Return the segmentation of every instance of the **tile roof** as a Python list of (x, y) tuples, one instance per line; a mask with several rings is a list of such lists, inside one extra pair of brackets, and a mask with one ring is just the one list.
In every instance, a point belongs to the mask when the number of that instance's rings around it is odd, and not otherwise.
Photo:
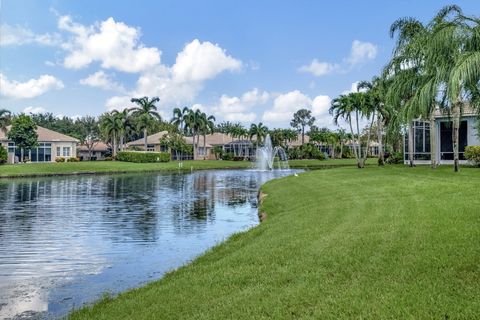
[[(48, 129), (43, 127), (37, 126), (36, 132), (38, 136), (38, 141), (45, 142), (78, 142), (79, 140), (70, 136)], [(0, 140), (8, 140), (8, 139), (3, 131), (0, 131)], [(10, 130), (11, 126), (7, 126), (7, 132)]]

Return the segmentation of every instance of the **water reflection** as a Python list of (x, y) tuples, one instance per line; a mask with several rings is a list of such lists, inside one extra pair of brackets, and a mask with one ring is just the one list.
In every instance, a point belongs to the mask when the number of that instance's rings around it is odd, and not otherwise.
[(97, 299), (104, 291), (117, 292), (160, 277), (164, 272), (183, 264), (232, 233), (248, 228), (258, 223), (256, 194), (260, 184), (286, 172), (221, 171), (204, 171), (191, 174), (155, 174), (79, 177), (0, 181), (0, 318), (37, 316), (52, 317), (64, 314), (73, 307)]

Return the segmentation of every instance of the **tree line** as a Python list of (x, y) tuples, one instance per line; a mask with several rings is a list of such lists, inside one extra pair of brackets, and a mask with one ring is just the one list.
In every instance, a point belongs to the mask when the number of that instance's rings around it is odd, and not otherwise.
[[(437, 153), (435, 122), (435, 114), (441, 112), (449, 115), (452, 125), (452, 145), (455, 171), (459, 171), (459, 131), (461, 115), (467, 108), (480, 112), (480, 18), (472, 16), (465, 15), (459, 6), (451, 5), (443, 8), (426, 24), (412, 17), (399, 18), (390, 27), (390, 37), (396, 41), (392, 57), (380, 74), (371, 80), (360, 83), (358, 92), (341, 95), (333, 100), (330, 111), (336, 123), (341, 118), (348, 123), (351, 134), (359, 132), (359, 119), (363, 117), (368, 123), (368, 131), (377, 130), (378, 142), (382, 145), (384, 134), (388, 143), (393, 144), (404, 131), (408, 132), (408, 150), (410, 166), (413, 166), (413, 121), (417, 119), (430, 122), (431, 168), (437, 167), (436, 158)], [(363, 167), (365, 157), (364, 150), (359, 143), (354, 153), (359, 167)], [(383, 165), (383, 159), (378, 162)]]

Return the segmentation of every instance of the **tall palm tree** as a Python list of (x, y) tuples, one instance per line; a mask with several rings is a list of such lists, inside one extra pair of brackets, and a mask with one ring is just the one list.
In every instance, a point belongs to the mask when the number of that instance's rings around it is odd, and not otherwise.
[(11, 112), (5, 109), (0, 109), (0, 131), (4, 132), (6, 135), (8, 125), (10, 125), (11, 117)]
[(117, 145), (119, 137), (123, 129), (123, 126), (121, 118), (118, 113), (111, 112), (104, 114), (100, 117), (100, 126), (106, 138), (112, 142), (112, 149), (113, 147), (112, 154), (115, 158), (118, 149)]
[(203, 118), (202, 113), (199, 109), (195, 110), (190, 109), (186, 117), (185, 118), (185, 125), (187, 130), (192, 134), (193, 141), (194, 161), (198, 155), (198, 151), (199, 137), (200, 130), (203, 124)]
[(259, 143), (263, 143), (262, 142), (268, 133), (268, 128), (261, 122), (257, 123), (259, 124), (251, 124), (249, 132), (249, 137), (251, 140), (253, 136), (256, 136), (256, 147), (258, 150)]
[(130, 109), (133, 116), (137, 117), (138, 121), (137, 124), (139, 130), (143, 130), (144, 144), (144, 149), (147, 150), (147, 135), (148, 128), (152, 122), (156, 120), (161, 121), (161, 117), (157, 110), (155, 103), (159, 102), (161, 100), (157, 97), (150, 98), (146, 97), (140, 98), (132, 98), (130, 102), (137, 104), (137, 106)]
[(215, 126), (215, 117), (212, 115), (207, 116), (207, 114), (202, 112), (201, 117), (200, 126), (200, 130), (203, 136), (203, 151), (204, 160), (206, 160), (207, 153), (206, 150), (206, 136), (207, 134), (211, 134), (214, 132)]
[(178, 108), (174, 108), (173, 111), (173, 117), (171, 121), (172, 124), (176, 125), (181, 133), (184, 134), (186, 133), (185, 121), (190, 111), (191, 110), (187, 107), (182, 108), (184, 109)]
[(119, 145), (121, 151), (123, 151), (125, 142), (126, 142), (126, 137), (131, 134), (134, 130), (135, 128), (130, 115), (128, 109), (124, 109), (123, 111), (118, 111), (116, 110), (112, 111), (112, 115), (113, 113), (120, 121), (122, 125), (122, 129), (119, 133)]

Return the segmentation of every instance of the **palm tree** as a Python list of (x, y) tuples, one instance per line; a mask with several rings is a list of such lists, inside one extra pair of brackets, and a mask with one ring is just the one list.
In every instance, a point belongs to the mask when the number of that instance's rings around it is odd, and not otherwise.
[(186, 133), (186, 129), (185, 122), (190, 110), (188, 107), (184, 107), (183, 109), (179, 108), (174, 108), (173, 111), (173, 117), (171, 121), (172, 124), (176, 125), (181, 133), (184, 134)]
[(209, 134), (213, 133), (215, 128), (215, 118), (213, 115), (207, 116), (206, 113), (202, 113), (201, 115), (200, 130), (202, 132), (203, 136), (203, 150), (204, 160), (206, 160), (207, 153), (206, 150), (206, 135)]
[(5, 109), (0, 109), (0, 131), (4, 132), (6, 135), (7, 131), (7, 128), (10, 123), (11, 119), (11, 112)]
[(268, 128), (261, 122), (257, 123), (259, 124), (251, 124), (249, 132), (250, 141), (254, 135), (255, 137), (256, 135), (256, 146), (257, 150), (260, 142), (261, 143), (268, 133)]
[(117, 152), (117, 147), (118, 139), (123, 129), (123, 126), (121, 118), (118, 113), (111, 112), (105, 114), (100, 117), (100, 124), (101, 128), (107, 139), (111, 141), (113, 150), (112, 153), (113, 157), (115, 157)]
[(134, 125), (133, 123), (128, 109), (124, 109), (122, 112), (116, 110), (112, 111), (112, 115), (113, 113), (120, 121), (122, 125), (122, 128), (120, 133), (119, 131), (120, 149), (122, 151), (123, 151), (126, 138), (127, 135), (131, 134), (134, 129)]
[(185, 118), (185, 125), (187, 130), (191, 132), (193, 140), (194, 161), (197, 156), (198, 156), (197, 151), (200, 130), (202, 126), (204, 121), (203, 120), (202, 112), (198, 109), (194, 111), (190, 109), (186, 117)]
[(137, 125), (139, 130), (143, 130), (144, 142), (144, 150), (147, 150), (147, 131), (152, 122), (156, 120), (161, 121), (161, 117), (157, 110), (155, 104), (161, 100), (157, 97), (150, 98), (146, 97), (141, 98), (132, 98), (130, 102), (137, 104), (138, 106), (130, 109), (133, 116), (137, 117), (138, 122)]

